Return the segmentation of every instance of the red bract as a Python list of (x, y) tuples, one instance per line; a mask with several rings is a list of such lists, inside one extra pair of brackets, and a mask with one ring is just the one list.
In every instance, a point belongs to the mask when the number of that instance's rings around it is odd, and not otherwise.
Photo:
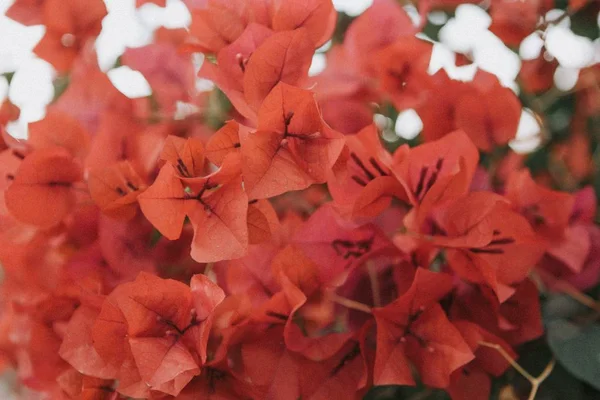
[(37, 55), (52, 64), (58, 72), (63, 73), (68, 72), (77, 56), (88, 40), (94, 38), (100, 33), (102, 20), (108, 13), (103, 1), (99, 0), (86, 1), (78, 0), (69, 0), (65, 2), (54, 0), (44, 0), (42, 8), (42, 22), (46, 27), (45, 35), (33, 50)]
[(5, 198), (7, 208), (14, 217), (23, 222), (39, 226), (48, 227), (59, 223), (72, 209), (75, 203), (76, 195), (73, 184), (80, 181), (83, 177), (81, 167), (65, 149), (54, 147), (34, 151), (24, 159), (16, 172), (13, 182), (6, 191)]
[(269, 13), (267, 2), (263, 1), (250, 1), (236, 0), (232, 2), (221, 0), (212, 0), (195, 2), (191, 0), (188, 5), (192, 13), (192, 24), (190, 28), (190, 32), (194, 39), (193, 44), (199, 47), (200, 50), (210, 52), (217, 52), (227, 45), (235, 41), (242, 33), (248, 23), (254, 22), (265, 25), (269, 25), (268, 19)]
[(304, 189), (312, 184), (325, 182), (327, 174), (337, 159), (344, 143), (343, 136), (330, 128), (323, 121), (313, 95), (309, 92), (280, 82), (271, 92), (262, 104), (258, 114), (258, 131), (248, 134), (241, 144), (242, 166), (245, 188), (251, 199), (271, 197), (288, 191)]
[(510, 1), (504, 0), (493, 0), (491, 10), (492, 24), (489, 29), (500, 37), (507, 45), (517, 45), (527, 36), (534, 31), (541, 15), (543, 15), (552, 8), (552, 3), (546, 0), (536, 0), (529, 2), (516, 4)]
[(503, 145), (515, 137), (521, 114), (521, 105), (517, 97), (510, 89), (503, 87), (495, 76), (484, 71), (478, 70), (472, 82), (463, 82), (450, 80), (443, 71), (437, 73), (433, 78), (429, 90), (428, 100), (419, 105), (417, 109), (423, 121), (424, 126), (423, 133), (425, 139), (429, 141), (439, 139), (453, 129), (463, 129), (479, 149), (489, 152), (498, 146)]
[(134, 282), (121, 285), (107, 297), (93, 325), (91, 337), (93, 348), (107, 365), (116, 370), (112, 378), (120, 380), (119, 392), (125, 395), (137, 397), (147, 397), (150, 391), (176, 396), (191, 379), (200, 372), (200, 367), (206, 358), (205, 351), (206, 342), (203, 338), (210, 326), (210, 315), (215, 306), (222, 300), (222, 293), (206, 278), (196, 278), (192, 283), (192, 289), (182, 283), (170, 280), (165, 280), (146, 274), (140, 274)]
[(505, 286), (520, 282), (527, 277), (531, 268), (539, 259), (543, 253), (543, 245), (537, 241), (530, 226), (524, 218), (511, 210), (506, 202), (499, 196), (483, 192), (476, 192), (458, 199), (449, 206), (439, 211), (435, 219), (438, 228), (447, 236), (449, 240), (432, 238), (434, 243), (452, 248), (447, 251), (448, 262), (457, 274), (468, 281), (489, 286), (498, 296), (502, 302), (513, 290)]
[(376, 57), (377, 72), (382, 91), (387, 95), (395, 106), (400, 109), (415, 107), (421, 103), (428, 88), (430, 78), (427, 72), (432, 52), (432, 47), (431, 43), (409, 36), (398, 39), (389, 46), (382, 49)]
[(450, 374), (473, 359), (473, 355), (457, 329), (450, 322), (437, 302), (452, 289), (451, 276), (434, 273), (418, 268), (411, 287), (395, 301), (384, 307), (373, 310), (377, 324), (377, 350), (375, 362), (374, 384), (414, 384), (409, 361), (417, 368), (424, 383), (434, 387), (447, 387), (450, 382)]
[(173, 240), (180, 236), (184, 221), (187, 215), (194, 228), (195, 234), (192, 244), (192, 257), (198, 262), (207, 262), (240, 257), (246, 252), (248, 243), (247, 211), (248, 203), (239, 175), (239, 158), (233, 155), (226, 160), (216, 172), (206, 176), (199, 176), (197, 171), (202, 171), (204, 156), (201, 148), (194, 149), (193, 138), (183, 144), (176, 138), (172, 138), (166, 142), (162, 158), (170, 161), (162, 167), (156, 181), (143, 194), (138, 197), (142, 211), (151, 223), (166, 237)]
[(34, 148), (46, 148), (56, 146), (62, 147), (69, 151), (74, 157), (82, 158), (86, 156), (89, 150), (89, 137), (87, 133), (78, 122), (67, 114), (57, 111), (52, 111), (46, 115), (44, 119), (40, 121), (29, 124), (29, 135), (28, 142)]
[(351, 136), (346, 136), (346, 146), (333, 169), (333, 173), (328, 180), (329, 188), (336, 203), (343, 213), (353, 217), (374, 216), (381, 212), (389, 206), (393, 196), (403, 198), (403, 188), (399, 181), (393, 176), (390, 170), (392, 163), (392, 156), (382, 146), (376, 126), (371, 125), (361, 130), (358, 134)]
[(217, 59), (217, 66), (205, 62), (200, 72), (201, 76), (214, 80), (231, 99), (237, 110), (243, 115), (253, 121), (256, 119), (256, 112), (265, 98), (280, 81), (293, 85), (302, 85), (306, 79), (312, 58), (313, 46), (305, 29), (299, 29), (271, 34), (271, 30), (259, 25), (250, 25), (236, 41), (219, 52)]
[(190, 31), (193, 37), (192, 45), (202, 51), (211, 52), (217, 52), (227, 45), (235, 41), (250, 24), (254, 23), (272, 28), (276, 31), (289, 31), (299, 28), (305, 28), (312, 43), (313, 48), (317, 48), (327, 41), (333, 32), (337, 16), (331, 0), (311, 0), (301, 5), (288, 1), (266, 0), (256, 0), (227, 2), (223, 0), (211, 0), (197, 2), (190, 0), (188, 6), (192, 12), (192, 23)]
[(315, 48), (319, 47), (325, 43), (330, 37), (334, 30), (337, 17), (337, 13), (334, 8), (331, 0), (310, 0), (302, 4), (288, 1), (280, 2), (278, 7), (272, 18), (272, 25), (274, 30), (279, 31), (292, 30), (301, 27), (306, 29), (309, 37), (314, 44)]
[[(366, 70), (372, 70), (375, 66), (373, 60), (369, 58), (373, 54), (391, 44), (401, 37), (409, 37), (414, 35), (419, 30), (413, 25), (409, 16), (397, 3), (387, 0), (375, 0), (372, 6), (368, 9), (355, 20), (347, 30), (344, 42), (344, 46), (347, 50), (350, 56), (358, 61), (360, 66)], [(372, 29), (376, 26), (386, 26), (390, 29)]]
[(137, 209), (137, 197), (147, 187), (128, 161), (125, 161), (103, 170), (93, 170), (89, 172), (88, 183), (89, 191), (92, 198), (105, 214), (118, 218), (129, 219), (133, 217)]
[(509, 366), (508, 362), (496, 351), (482, 345), (482, 342), (489, 344), (501, 346), (512, 357), (516, 357), (511, 348), (499, 338), (491, 334), (475, 324), (464, 321), (455, 321), (454, 325), (462, 334), (475, 356), (473, 361), (454, 372), (451, 377), (451, 383), (447, 390), (453, 400), (457, 400), (478, 399), (485, 400), (489, 399), (491, 388), (491, 380), (490, 375), (495, 376), (501, 375)]
[(542, 238), (547, 239), (561, 235), (568, 223), (575, 198), (568, 194), (550, 190), (539, 185), (534, 182), (531, 177), (529, 171), (524, 170), (522, 171), (515, 171), (509, 178), (506, 189), (506, 196), (513, 202), (515, 209), (522, 213), (536, 229), (538, 233)]
[(412, 149), (399, 148), (394, 156), (395, 160), (392, 171), (404, 188), (404, 198), (414, 207), (405, 222), (406, 226), (419, 230), (433, 208), (458, 197), (468, 191), (479, 158), (477, 150), (463, 131), (455, 131), (434, 142), (427, 143)]
[(194, 84), (194, 69), (188, 57), (178, 53), (175, 47), (167, 43), (157, 43), (146, 46), (126, 50), (122, 57), (123, 64), (141, 72), (152, 88), (154, 97), (163, 113), (167, 115), (174, 113), (177, 101), (189, 102), (195, 91)]

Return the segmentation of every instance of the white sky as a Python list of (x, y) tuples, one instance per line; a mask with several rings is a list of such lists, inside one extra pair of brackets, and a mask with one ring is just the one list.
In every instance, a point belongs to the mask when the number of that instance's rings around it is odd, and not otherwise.
[[(491, 22), (489, 15), (477, 6), (466, 4), (458, 7), (454, 18), (450, 19), (440, 32), (440, 43), (435, 45), (430, 68), (431, 73), (444, 67), (452, 78), (465, 80), (472, 79), (476, 66), (497, 75), (503, 85), (516, 89), (515, 79), (521, 66), (520, 57), (505, 46), (488, 28)], [(151, 4), (135, 9), (135, 0), (105, 0), (109, 13), (103, 21), (103, 30), (97, 41), (99, 64), (119, 90), (131, 97), (141, 97), (150, 94), (149, 85), (141, 74), (126, 67), (110, 70), (118, 56), (128, 47), (142, 46), (152, 41), (152, 32), (161, 25), (172, 28), (188, 26), (190, 19), (190, 14), (181, 0), (169, 0), (165, 9)], [(44, 61), (36, 58), (31, 51), (44, 32), (43, 26), (25, 27), (4, 16), (4, 12), (15, 0), (0, 0), (0, 73), (16, 71), (9, 91), (5, 79), (0, 78), (0, 101), (7, 96), (23, 111), (20, 120), (9, 127), (9, 132), (15, 136), (27, 137), (27, 122), (43, 119), (45, 107), (53, 95), (52, 80), (55, 74), (51, 66)], [(544, 39), (535, 33), (523, 42), (519, 54), (525, 59), (536, 58), (545, 41), (548, 56), (556, 58), (561, 66), (555, 77), (558, 89), (569, 90), (576, 81), (579, 69), (600, 60), (600, 41), (593, 42), (586, 38), (575, 35), (569, 30), (569, 20), (565, 19), (560, 25), (549, 29)], [(408, 110), (400, 114), (395, 124), (397, 136), (412, 138), (422, 129), (422, 123), (415, 113)], [(333, 0), (335, 8), (351, 15), (358, 15), (371, 5), (372, 0)], [(472, 66), (455, 67), (453, 51), (471, 53), (475, 62)], [(537, 129), (534, 118), (523, 117), (518, 137), (531, 135), (531, 131)], [(325, 67), (325, 57), (321, 54), (316, 54), (310, 73), (317, 74)], [(442, 12), (430, 16), (430, 21), (443, 23), (447, 18)], [(556, 18), (562, 11), (554, 10), (549, 13), (550, 20)], [(418, 19), (418, 14), (412, 8), (409, 13), (413, 19)], [(532, 151), (528, 147), (519, 151)]]

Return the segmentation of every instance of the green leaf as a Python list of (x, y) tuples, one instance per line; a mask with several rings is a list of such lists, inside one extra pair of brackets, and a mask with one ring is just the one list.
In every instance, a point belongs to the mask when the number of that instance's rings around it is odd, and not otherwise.
[(555, 320), (561, 320), (570, 319), (577, 316), (582, 315), (588, 311), (586, 307), (569, 296), (561, 294), (551, 294), (546, 300), (543, 305), (542, 314), (546, 325)]
[(600, 390), (600, 324), (593, 324), (585, 326), (580, 326), (563, 319), (556, 319), (548, 323), (548, 331), (547, 335), (549, 345), (558, 361), (573, 375)]

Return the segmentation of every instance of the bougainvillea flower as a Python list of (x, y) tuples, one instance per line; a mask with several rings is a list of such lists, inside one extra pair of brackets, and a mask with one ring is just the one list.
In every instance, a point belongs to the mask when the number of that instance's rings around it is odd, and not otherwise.
[(228, 97), (238, 112), (252, 120), (256, 118), (256, 113), (248, 106), (246, 98), (244, 96), (244, 77), (249, 59), (253, 54), (265, 41), (269, 37), (273, 34), (272, 30), (262, 25), (252, 24), (248, 25), (242, 34), (235, 41), (218, 52), (216, 59), (216, 64), (206, 61), (203, 63), (199, 72), (199, 76), (213, 81)]
[(274, 231), (278, 229), (279, 221), (276, 213), (269, 200), (262, 200), (250, 201), (248, 207), (247, 221), (248, 227), (248, 236), (250, 244), (256, 244), (264, 242), (270, 239)]
[(158, 103), (161, 112), (168, 116), (175, 112), (177, 101), (190, 102), (195, 91), (195, 75), (193, 65), (186, 56), (178, 53), (176, 48), (168, 43), (155, 43), (146, 46), (127, 49), (122, 56), (122, 64), (140, 72), (145, 77), (153, 91), (153, 97)]
[(117, 372), (116, 368), (103, 360), (95, 349), (92, 338), (92, 328), (100, 310), (95, 309), (87, 306), (81, 306), (75, 311), (66, 328), (65, 336), (59, 350), (59, 355), (78, 371), (82, 374), (107, 379), (113, 378)]
[(323, 121), (313, 95), (308, 91), (291, 86), (280, 82), (264, 101), (258, 113), (259, 122), (257, 131), (249, 134), (241, 143), (242, 166), (245, 188), (251, 199), (271, 197), (292, 190), (304, 189), (312, 184), (325, 182), (328, 173), (342, 150), (344, 140), (342, 135), (328, 127)]
[(533, 231), (525, 218), (512, 210), (506, 200), (500, 196), (486, 192), (475, 192), (462, 197), (436, 213), (435, 222), (443, 234), (447, 235), (447, 239), (434, 236), (433, 240), (436, 244), (449, 247), (446, 252), (449, 264), (461, 278), (475, 283), (489, 285), (502, 301), (513, 291), (502, 285), (511, 285), (519, 282), (527, 277), (531, 269), (543, 254), (544, 248), (536, 239)]
[[(357, 60), (360, 67), (371, 75), (374, 75), (374, 70), (377, 66), (371, 58), (373, 54), (391, 44), (401, 37), (408, 36), (412, 36), (417, 32), (417, 28), (413, 24), (411, 19), (404, 9), (396, 2), (388, 0), (374, 0), (372, 5), (353, 22), (346, 32), (344, 40), (344, 47), (353, 60)], [(374, 26), (385, 26), (390, 29), (373, 29)]]
[(445, 136), (439, 140), (421, 145), (407, 151), (401, 148), (396, 151), (394, 164), (391, 169), (404, 188), (406, 198), (414, 208), (405, 224), (420, 230), (424, 221), (433, 207), (466, 193), (469, 188), (478, 163), (479, 155), (477, 149), (465, 133), (459, 130)]
[(309, 37), (313, 43), (315, 48), (319, 47), (329, 40), (334, 31), (337, 19), (337, 13), (331, 0), (310, 0), (303, 3), (299, 3), (290, 1), (279, 2), (279, 6), (273, 15), (272, 20), (272, 25), (274, 30), (279, 31), (293, 30), (302, 27), (306, 29)]
[(509, 177), (506, 187), (506, 197), (511, 200), (515, 209), (523, 214), (530, 222), (535, 229), (537, 234), (544, 239), (551, 239), (554, 237), (562, 235), (565, 228), (567, 227), (574, 203), (574, 199), (572, 195), (552, 190), (544, 187), (536, 183), (532, 178), (528, 170), (522, 170), (520, 171), (514, 171)]
[(424, 383), (430, 386), (443, 388), (449, 385), (451, 372), (473, 360), (474, 355), (458, 330), (453, 326), (437, 302), (452, 290), (452, 276), (431, 272), (424, 269), (418, 269), (411, 287), (395, 301), (381, 308), (372, 309), (377, 323), (377, 346), (374, 371), (374, 383), (378, 385), (394, 384), (411, 385), (415, 383), (411, 371), (410, 362), (415, 365)]
[(494, 293), (490, 290), (481, 286), (463, 286), (459, 288), (453, 302), (450, 312), (451, 320), (466, 320), (476, 323), (489, 332), (501, 338), (510, 345), (518, 345), (537, 338), (543, 334), (543, 329), (539, 301), (539, 293), (534, 283), (530, 280), (526, 279), (516, 286), (513, 294), (501, 304)]
[[(20, 108), (13, 104), (9, 99), (5, 99), (0, 106), (0, 126), (3, 126), (15, 120), (19, 119), (21, 112)], [(4, 138), (0, 137), (0, 149), (4, 148)]]
[(192, 17), (190, 32), (193, 37), (193, 45), (199, 50), (204, 52), (215, 53), (234, 41), (241, 36), (248, 23), (254, 22), (261, 25), (269, 26), (269, 14), (268, 3), (263, 1), (249, 1), (237, 0), (233, 1), (219, 0), (212, 0), (196, 2), (192, 0), (187, 3), (199, 3), (197, 4), (188, 4)]
[(71, 67), (75, 59), (88, 40), (95, 37), (100, 33), (102, 20), (107, 14), (107, 10), (103, 1), (99, 0), (86, 1), (80, 0), (70, 0), (66, 1), (54, 0), (45, 0), (43, 7), (43, 21), (46, 26), (46, 31), (44, 36), (34, 49), (35, 54), (51, 63), (60, 73), (66, 73)]
[(146, 128), (138, 119), (126, 114), (106, 111), (102, 113), (97, 132), (92, 143), (90, 152), (86, 159), (86, 168), (91, 169), (107, 168), (116, 163), (123, 161), (129, 161), (140, 176), (145, 180), (154, 175), (154, 170), (166, 137), (171, 132), (163, 125), (157, 126), (153, 129)]
[(421, 104), (425, 99), (425, 94), (430, 84), (430, 77), (428, 70), (433, 47), (431, 43), (412, 36), (407, 36), (399, 39), (389, 46), (381, 50), (376, 57), (377, 72), (382, 91), (386, 94), (398, 109), (413, 108)]
[(74, 369), (68, 369), (61, 374), (57, 379), (57, 383), (61, 391), (61, 396), (66, 396), (67, 399), (90, 399), (117, 400), (119, 395), (114, 388), (115, 384), (114, 380), (101, 379), (81, 374)]
[(521, 105), (516, 95), (509, 88), (503, 87), (495, 76), (479, 69), (471, 82), (463, 82), (450, 79), (442, 69), (431, 78), (428, 94), (423, 106), (417, 105), (417, 110), (423, 122), (423, 135), (426, 141), (437, 140), (453, 130), (460, 129), (464, 131), (478, 148), (484, 151), (491, 151), (496, 146), (503, 145), (515, 137), (521, 114)]
[(206, 343), (200, 339), (210, 327), (210, 313), (223, 297), (212, 282), (204, 277), (193, 292), (190, 287), (180, 282), (159, 278), (149, 274), (141, 273), (134, 282), (122, 284), (107, 297), (91, 330), (93, 348), (106, 363), (117, 370), (114, 378), (120, 380), (119, 392), (125, 395), (136, 397), (147, 397), (150, 391), (176, 396), (194, 376), (199, 375)]
[(154, 260), (150, 251), (150, 240), (152, 233), (152, 226), (146, 221), (142, 215), (138, 214), (129, 220), (115, 219), (101, 214), (97, 222), (98, 236), (98, 241), (102, 254), (102, 266), (113, 271), (124, 280), (131, 280), (141, 271), (151, 272), (155, 270), (156, 261)]
[(458, 369), (452, 374), (450, 386), (447, 388), (452, 400), (488, 400), (491, 392), (491, 380), (490, 375), (497, 377), (501, 375), (510, 365), (496, 350), (479, 344), (483, 342), (500, 346), (513, 358), (517, 357), (512, 348), (501, 339), (473, 323), (465, 321), (454, 321), (453, 323), (468, 344), (476, 358), (468, 364)]
[(204, 173), (205, 153), (204, 146), (200, 140), (195, 138), (183, 138), (170, 135), (166, 138), (160, 158), (169, 163), (176, 172), (177, 176), (182, 179), (187, 178), (191, 178), (202, 177)]
[(319, 361), (328, 359), (339, 350), (352, 335), (351, 332), (330, 333), (328, 329), (333, 321), (333, 303), (323, 294), (330, 282), (324, 281), (328, 277), (319, 276), (320, 267), (307, 257), (297, 247), (289, 245), (282, 249), (274, 258), (272, 264), (272, 273), (281, 289), (258, 308), (253, 317), (257, 321), (284, 325), (284, 340), (288, 349), (297, 352), (310, 359)]
[(539, 57), (522, 61), (522, 65), (519, 73), (520, 83), (527, 92), (534, 93), (544, 92), (552, 87), (554, 83), (554, 74), (559, 64), (556, 59), (549, 61), (543, 56), (546, 51), (545, 47), (541, 48)]
[(73, 184), (82, 180), (83, 176), (81, 167), (65, 149), (57, 147), (51, 147), (34, 151), (26, 157), (20, 165), (12, 183), (5, 193), (5, 199), (7, 208), (14, 217), (23, 222), (42, 227), (48, 227), (59, 223), (73, 208), (76, 202), (76, 194)]
[(261, 25), (251, 24), (235, 42), (221, 50), (218, 54), (216, 65), (208, 62), (204, 62), (199, 74), (203, 77), (213, 80), (228, 96), (238, 111), (247, 118), (255, 122), (256, 118), (256, 112), (264, 99), (279, 81), (294, 85), (301, 85), (307, 79), (314, 49), (305, 29), (275, 33)]
[(279, 343), (282, 333), (281, 329), (275, 326), (270, 328), (255, 340), (245, 343), (241, 349), (243, 368), (247, 376), (261, 388), (263, 392), (260, 398), (269, 399), (298, 398), (317, 400), (329, 399), (333, 396), (342, 396), (347, 397), (354, 396), (360, 385), (361, 379), (366, 372), (358, 345), (355, 341), (349, 342), (330, 359), (325, 362), (312, 362), (288, 350)]
[(146, 187), (145, 183), (139, 176), (132, 166), (128, 161), (122, 161), (106, 169), (89, 171), (88, 176), (88, 187), (92, 198), (105, 214), (117, 218), (129, 219), (133, 217), (137, 210), (137, 197)]
[(343, 273), (353, 266), (361, 265), (367, 259), (384, 254), (395, 254), (397, 250), (384, 234), (376, 225), (359, 225), (346, 221), (330, 206), (323, 206), (317, 211), (296, 231), (291, 241), (319, 266), (319, 276), (322, 281), (334, 286), (341, 283), (335, 281)]
[(59, 146), (65, 148), (75, 157), (83, 158), (89, 152), (90, 140), (88, 135), (79, 122), (65, 113), (58, 111), (53, 111), (46, 114), (44, 119), (29, 124), (29, 133), (28, 142), (34, 148), (45, 148), (55, 146)]
[[(166, 237), (173, 240), (180, 236), (184, 221), (187, 215), (194, 228), (195, 234), (192, 244), (192, 257), (199, 262), (207, 262), (240, 257), (247, 251), (248, 241), (248, 231), (247, 220), (248, 200), (242, 187), (241, 178), (235, 174), (235, 170), (239, 170), (239, 158), (233, 155), (229, 162), (225, 161), (219, 170), (208, 176), (190, 179), (186, 182), (185, 171), (182, 177), (170, 163), (163, 166), (155, 182), (138, 198), (142, 211), (148, 220)], [(180, 168), (184, 163), (180, 157), (177, 164)], [(186, 170), (194, 169), (192, 165), (187, 165)]]
[(505, 144), (515, 137), (521, 114), (521, 104), (514, 92), (508, 88), (502, 86), (495, 76), (484, 71), (479, 70), (469, 85), (471, 89), (462, 94), (456, 104), (455, 124), (457, 129), (462, 129), (466, 132), (477, 147), (485, 151), (490, 151), (496, 146)]
[(514, 3), (509, 0), (494, 0), (491, 6), (490, 14), (492, 18), (492, 23), (489, 29), (509, 46), (518, 46), (524, 38), (530, 34), (536, 29), (539, 18), (553, 7), (548, 1), (540, 0), (522, 3)]
[(16, 0), (6, 11), (6, 16), (26, 26), (43, 24), (44, 18), (44, 1), (36, 0)]
[(597, 262), (598, 256), (598, 239), (600, 231), (592, 222), (597, 208), (597, 201), (596, 196), (592, 188), (588, 186), (574, 194), (574, 204), (569, 221), (569, 225), (565, 228), (564, 233), (560, 238), (553, 240), (547, 249), (545, 256), (538, 264), (537, 268), (542, 270), (541, 277), (548, 287), (552, 289), (563, 280), (569, 282), (581, 290), (587, 288), (597, 279), (600, 269)]
[(7, 213), (5, 201), (5, 196), (7, 188), (11, 185), (14, 180), (17, 171), (22, 161), (26, 156), (19, 151), (7, 149), (0, 152), (0, 214), (5, 214)]
[(306, 30), (302, 29), (276, 33), (265, 40), (262, 45), (257, 48), (248, 61), (245, 67), (243, 86), (244, 94), (249, 105), (256, 110), (260, 107), (262, 102), (276, 85), (281, 82), (291, 85), (301, 85), (306, 78), (312, 59), (313, 49)]
[(232, 120), (227, 122), (224, 126), (212, 135), (206, 146), (206, 156), (214, 165), (221, 165), (226, 156), (227, 155), (233, 152), (239, 152), (241, 147), (239, 130), (243, 128), (240, 124)]
[(391, 154), (382, 146), (377, 127), (373, 123), (354, 135), (347, 135), (345, 148), (333, 169), (333, 173), (328, 180), (328, 187), (336, 204), (344, 214), (355, 217), (368, 216), (376, 216), (390, 205), (393, 196), (400, 198), (404, 196), (402, 186), (389, 170), (393, 160)]
[(123, 116), (131, 114), (131, 100), (116, 89), (108, 77), (99, 67), (96, 53), (91, 43), (84, 48), (74, 64), (69, 76), (69, 85), (56, 101), (49, 106), (49, 110), (57, 109), (77, 119), (86, 130), (92, 135), (97, 132), (103, 115), (105, 111), (111, 110)]

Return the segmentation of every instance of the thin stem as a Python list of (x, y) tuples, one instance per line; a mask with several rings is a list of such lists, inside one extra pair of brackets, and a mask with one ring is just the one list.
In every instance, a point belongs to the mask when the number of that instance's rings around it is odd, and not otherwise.
[(547, 378), (551, 373), (556, 363), (555, 359), (552, 359), (539, 376), (535, 377), (530, 374), (513, 359), (503, 347), (495, 343), (481, 341), (478, 345), (494, 349), (500, 353), (510, 364), (513, 368), (529, 381), (532, 387), (531, 391), (528, 397), (528, 400), (534, 400), (540, 386)]
[(548, 281), (552, 281), (552, 288), (565, 294), (572, 298), (578, 302), (599, 313), (600, 313), (600, 303), (593, 298), (583, 293), (569, 283), (565, 281), (559, 280), (546, 271), (539, 269), (535, 270), (539, 276), (544, 279)]
[(377, 272), (372, 262), (367, 262), (367, 270), (371, 286), (372, 293), (373, 299), (373, 303), (375, 307), (381, 307), (381, 296), (379, 282)]
[(530, 382), (534, 381), (536, 378), (531, 375), (516, 362), (508, 353), (503, 347), (495, 343), (480, 341), (479, 345), (490, 348), (494, 349), (500, 353), (511, 365), (516, 370)]
[(334, 302), (343, 306), (347, 308), (371, 314), (373, 310), (368, 305), (340, 296), (334, 293), (330, 293), (330, 299)]
[(555, 288), (566, 294), (575, 300), (599, 313), (600, 311), (600, 304), (591, 297), (583, 293), (568, 283), (563, 281), (561, 281), (556, 284)]

